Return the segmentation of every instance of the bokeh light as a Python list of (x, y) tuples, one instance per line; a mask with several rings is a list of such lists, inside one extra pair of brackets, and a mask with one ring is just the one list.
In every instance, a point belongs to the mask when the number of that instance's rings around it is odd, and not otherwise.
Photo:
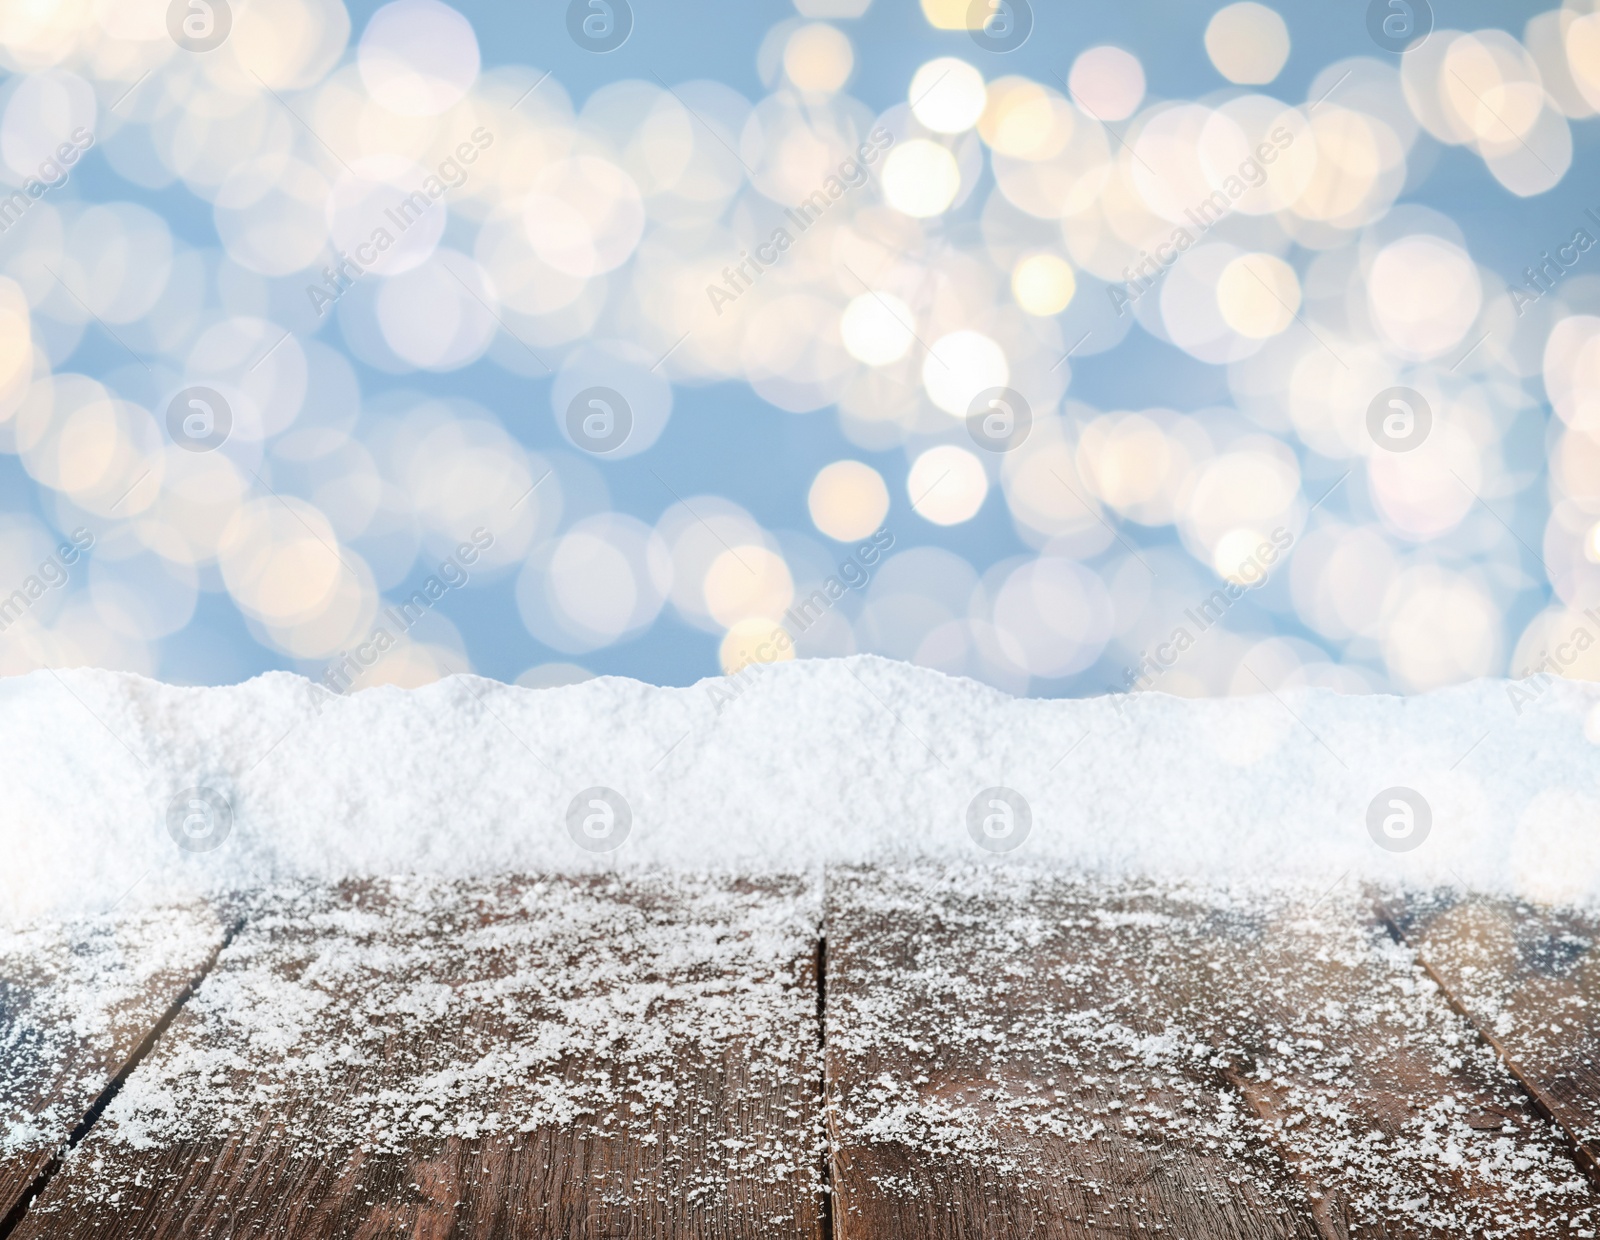
[(912, 510), (934, 524), (944, 526), (959, 524), (971, 519), (981, 506), (988, 490), (988, 480), (982, 464), (972, 452), (956, 446), (944, 445), (929, 449), (916, 458), (909, 471), (906, 488)]
[(845, 541), (864, 538), (880, 527), (889, 508), (889, 493), (882, 476), (868, 465), (855, 460), (842, 460), (828, 465), (818, 472), (809, 490), (807, 501), (812, 521), (821, 532), (836, 540)]
[(1132, 116), (1145, 95), (1146, 83), (1143, 68), (1137, 57), (1123, 48), (1104, 45), (1082, 51), (1074, 61), (1067, 80), (1073, 99), (1093, 117), (1101, 121), (1120, 121)]
[(849, 39), (836, 27), (823, 23), (813, 23), (799, 28), (789, 38), (784, 48), (783, 63), (788, 78), (802, 91), (820, 94), (831, 94), (841, 88), (849, 77), (854, 63), (853, 51)]
[(1011, 286), (1018, 305), (1029, 314), (1047, 318), (1058, 314), (1070, 304), (1076, 290), (1076, 279), (1070, 264), (1055, 254), (1031, 254), (1018, 262), (1011, 274)]
[(1270, 82), (1278, 76), (1289, 54), (1290, 42), (1287, 26), (1283, 18), (1276, 10), (1252, 0), (1242, 0), (1219, 9), (1210, 20), (1205, 33), (1205, 51), (1218, 72), (1230, 82), (1241, 84), (1261, 84)]
[(438, 115), (462, 98), (476, 77), (481, 63), (477, 38), (470, 23), (461, 13), (437, 0), (393, 0), (373, 14), (360, 40), (357, 61), (363, 83), (374, 100), (386, 110), (405, 116)]
[[(510, 17), (429, 0), (235, 4), (232, 35), (205, 54), (178, 47), (148, 5), (6, 6), (0, 19), (0, 529), (0, 598), (7, 598), (80, 531), (92, 546), (0, 636), (0, 672), (87, 662), (191, 682), (236, 680), (278, 666), (318, 677), (407, 606), (423, 609), (355, 685), (420, 684), (461, 669), (537, 686), (615, 672), (677, 683), (781, 659), (879, 652), (1021, 692), (1090, 694), (1128, 688), (1126, 670), (1218, 587), (1245, 588), (1228, 617), (1158, 682), (1165, 692), (1225, 695), (1304, 685), (1411, 692), (1483, 674), (1525, 674), (1600, 608), (1600, 226), (1590, 177), (1600, 102), (1600, 13), (1518, 3), (1481, 29), (1437, 28), (1401, 54), (1375, 46), (1359, 13), (1231, 2), (1164, 20), (1108, 9), (1091, 34), (1037, 3), (1030, 40), (1007, 53), (988, 49), (965, 0), (925, 0), (901, 13), (863, 0), (809, 0), (707, 29), (636, 5), (637, 29), (605, 55), (577, 46), (559, 6)], [(1411, 409), (1417, 442), (1386, 442), (1384, 417)], [(196, 407), (225, 411), (202, 443), (183, 430)], [(1216, 742), (1229, 762), (1271, 741), (1265, 734)], [(1018, 415), (1000, 442), (984, 430), (997, 401)], [(802, 624), (790, 609), (817, 596), (830, 606)], [(1583, 659), (1561, 674), (1600, 678), (1600, 659)]]
[(955, 158), (946, 147), (927, 139), (913, 139), (891, 150), (885, 161), (882, 176), (885, 199), (892, 206), (910, 216), (921, 218), (938, 215), (950, 206), (960, 187), (960, 170)]
[(952, 57), (943, 57), (924, 63), (912, 78), (908, 93), (912, 112), (920, 123), (936, 133), (955, 134), (971, 129), (982, 115), (987, 99), (983, 75), (968, 62)]

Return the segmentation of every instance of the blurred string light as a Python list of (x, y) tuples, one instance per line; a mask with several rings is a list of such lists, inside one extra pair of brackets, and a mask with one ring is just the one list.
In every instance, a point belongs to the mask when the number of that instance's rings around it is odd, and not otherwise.
[[(357, 32), (338, 0), (234, 6), (232, 36), (202, 57), (176, 48), (160, 5), (8, 5), (0, 16), (0, 170), (11, 205), (0, 210), (0, 445), (34, 483), (39, 513), (0, 521), (0, 595), (21, 585), (65, 529), (95, 531), (89, 565), (0, 635), (0, 671), (82, 662), (159, 673), (165, 648), (204, 632), (209, 597), (224, 597), (267, 651), (313, 673), (369, 638), (397, 597), (454, 563), (466, 590), (504, 582), (526, 632), (550, 653), (521, 681), (553, 685), (584, 677), (583, 658), (673, 622), (709, 635), (724, 671), (761, 659), (877, 650), (1021, 691), (1111, 688), (1222, 582), (1248, 583), (1254, 619), (1213, 627), (1156, 685), (1180, 693), (1258, 692), (1262, 684), (1413, 689), (1542, 665), (1579, 630), (1594, 633), (1563, 673), (1600, 677), (1600, 277), (1578, 268), (1535, 286), (1481, 267), (1449, 215), (1399, 200), (1444, 145), (1468, 150), (1512, 197), (1549, 193), (1572, 170), (1573, 129), (1600, 111), (1600, 15), (1587, 0), (1535, 15), (1522, 32), (1438, 30), (1401, 57), (1351, 57), (1321, 68), (1300, 103), (1269, 93), (1291, 53), (1290, 25), (1267, 4), (1229, 3), (1209, 19), (1202, 47), (1225, 86), (1195, 100), (1153, 97), (1135, 50), (1094, 46), (1042, 81), (950, 54), (916, 68), (898, 104), (879, 114), (847, 92), (865, 68), (847, 23), (868, 4), (804, 0), (758, 49), (759, 100), (712, 81), (615, 80), (578, 103), (544, 66), (485, 67), (471, 23), (439, 0), (394, 0)], [(571, 402), (628, 415), (617, 458), (649, 451), (685, 387), (745, 382), (776, 417), (829, 410), (858, 451), (796, 482), (796, 528), (766, 528), (729, 495), (674, 493), (652, 522), (616, 511), (605, 474), (566, 421)], [(1231, 403), (1203, 408), (1091, 408), (1072, 394), (1073, 361), (1119, 346), (1135, 330), (1224, 371)], [(490, 408), (421, 395), (405, 378), (480, 362), (549, 385), (556, 447), (528, 449)], [(202, 245), (133, 201), (85, 202), (59, 146), (75, 130), (132, 187), (180, 190), (209, 207), (217, 244)], [(472, 648), (441, 610), (430, 610), (359, 683), (416, 683), (472, 666)], [(1421, 396), (1432, 428), (1413, 452), (1385, 452), (1368, 426), (1374, 395), (1399, 387)], [(227, 441), (211, 452), (174, 438), (168, 401), (199, 385), (227, 408)], [(968, 414), (999, 388), (1027, 403), (1028, 431), (1003, 453), (978, 442)], [(1016, 539), (982, 559), (962, 527), (988, 511), (1008, 519)], [(966, 0), (921, 0), (934, 29), (965, 30)], [(1288, 544), (1285, 565), (1256, 584), (1264, 544)], [(829, 605), (801, 624), (792, 609), (821, 590)], [(94, 336), (95, 374), (74, 370), (78, 347)], [(364, 391), (351, 358), (391, 381)], [(1143, 289), (1118, 316), (1107, 289)], [(454, 557), (481, 534), (470, 570)]]

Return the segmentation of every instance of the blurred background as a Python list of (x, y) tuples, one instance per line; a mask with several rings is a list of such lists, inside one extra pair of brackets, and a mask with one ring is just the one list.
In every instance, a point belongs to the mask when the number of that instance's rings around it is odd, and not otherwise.
[(538, 0), (533, 4), (282, 0), (14, 0), (0, 19), (0, 673), (88, 664), (205, 685), (288, 667), (342, 690), (467, 672), (537, 686), (614, 673), (672, 685), (779, 659), (877, 652), (1036, 696), (1139, 690), (1222, 696), (1304, 684), (1408, 693), (1487, 674), (1600, 676), (1600, 16), (1593, 3), (1350, 3), (1065, 5), (1017, 0)]

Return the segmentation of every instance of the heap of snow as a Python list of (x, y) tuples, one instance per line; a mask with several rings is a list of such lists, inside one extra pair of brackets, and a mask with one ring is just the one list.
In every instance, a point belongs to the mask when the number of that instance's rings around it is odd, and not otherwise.
[(1343, 696), (1316, 689), (1201, 702), (1148, 693), (1084, 700), (1018, 700), (968, 681), (873, 657), (769, 665), (679, 689), (610, 678), (539, 690), (457, 676), (415, 691), (381, 688), (343, 696), (284, 672), (225, 688), (179, 688), (103, 671), (35, 672), (0, 685), (0, 924), (298, 879), (409, 873), (451, 876), (637, 868), (802, 873), (827, 864), (919, 858), (1060, 864), (1096, 874), (1464, 886), (1558, 902), (1594, 903), (1600, 895), (1600, 688), (1561, 680), (1483, 681), (1417, 697)]

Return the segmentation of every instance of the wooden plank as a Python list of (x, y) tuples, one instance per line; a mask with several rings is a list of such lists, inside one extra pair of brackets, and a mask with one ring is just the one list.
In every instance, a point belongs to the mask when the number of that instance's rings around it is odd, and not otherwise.
[(1112, 893), (1011, 869), (883, 872), (850, 871), (829, 876), (827, 919), (826, 1075), (835, 1167), (834, 1234), (844, 1240), (1110, 1237), (1143, 1234), (1195, 1237), (1315, 1237), (1309, 1204), (1235, 1092), (1211, 1065), (1212, 1049), (1196, 1030), (1178, 1024), (1178, 998), (1153, 989), (1141, 975), (1167, 935), (1144, 916), (1115, 907)]
[(1357, 895), (1239, 895), (1182, 885), (1108, 884), (1010, 867), (843, 873), (830, 878), (827, 913), (827, 1093), (835, 1172), (835, 1234), (845, 1240), (923, 1237), (1008, 1240), (1122, 1236), (1241, 1237), (1477, 1236), (1542, 1238), (1585, 1235), (1595, 1224), (1594, 1196), (1564, 1148), (1528, 1115), (1518, 1086)]
[(24, 1220), (17, 1240), (134, 1236), (537, 1237), (593, 1240), (820, 1236), (819, 1036), (814, 958), (820, 906), (805, 883), (640, 878), (528, 879), (449, 883), (411, 878), (282, 892), (264, 898), (216, 968)]
[(0, 933), (0, 1236), (19, 1218), (35, 1186), (100, 1099), (148, 1043), (154, 1031), (206, 969), (223, 942), (226, 927), (216, 910), (203, 904), (124, 912), (97, 918), (48, 923)]
[(1246, 921), (1226, 916), (1231, 965), (1212, 974), (1221, 982), (1213, 1002), (1232, 1028), (1212, 1031), (1230, 1079), (1244, 1094), (1305, 1187), (1324, 1233), (1335, 1236), (1551, 1238), (1593, 1236), (1600, 1207), (1591, 1184), (1499, 1058), (1452, 1007), (1409, 947), (1397, 941), (1367, 896), (1352, 891), (1278, 896), (1250, 903), (1255, 910)]
[(1577, 910), (1548, 907), (1511, 899), (1465, 898), (1459, 893), (1437, 892), (1389, 902), (1386, 912), (1460, 1010), (1470, 1018), (1485, 1040), (1495, 1046), (1547, 1115), (1565, 1131), (1591, 1174), (1600, 1175), (1600, 952), (1600, 917)]

